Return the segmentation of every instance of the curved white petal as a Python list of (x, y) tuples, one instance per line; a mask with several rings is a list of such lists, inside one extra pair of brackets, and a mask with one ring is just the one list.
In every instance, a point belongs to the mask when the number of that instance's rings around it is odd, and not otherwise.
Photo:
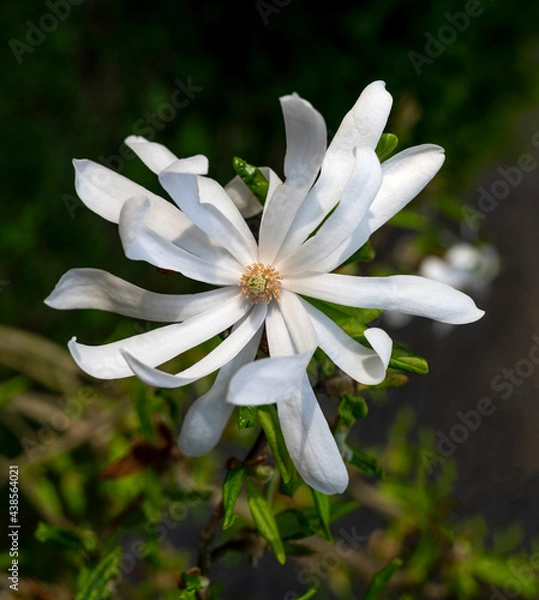
[(176, 163), (175, 169), (182, 172), (199, 174), (204, 175), (208, 173), (209, 166), (207, 157), (201, 155), (180, 159), (166, 147), (158, 143), (150, 141), (141, 136), (131, 135), (123, 141), (139, 158), (149, 169), (158, 174), (163, 170)]
[(323, 274), (312, 277), (283, 279), (283, 286), (297, 293), (346, 306), (391, 310), (417, 316), (422, 316), (446, 323), (459, 324), (474, 322), (483, 316), (484, 312), (478, 308), (470, 297), (442, 283), (422, 277), (410, 275), (400, 275), (385, 277), (361, 277), (333, 274)]
[(150, 207), (147, 212), (147, 224), (163, 237), (179, 245), (190, 252), (206, 258), (212, 258), (221, 252), (222, 248), (191, 222), (178, 208), (168, 201), (158, 196), (119, 174), (95, 162), (87, 160), (74, 160), (76, 179), (75, 183), (78, 195), (89, 208), (107, 220), (115, 223), (119, 223), (121, 211), (127, 201), (136, 202), (132, 198), (137, 198), (140, 203), (145, 202), (149, 203)]
[(122, 355), (121, 351), (127, 352), (146, 364), (152, 366), (157, 366), (198, 345), (225, 330), (239, 320), (250, 308), (243, 297), (238, 295), (217, 307), (195, 316), (181, 323), (166, 326), (122, 340), (99, 346), (80, 345), (74, 337), (67, 345), (75, 361), (83, 371), (94, 377), (101, 379), (114, 379), (132, 376), (133, 372)]
[(266, 201), (261, 222), (259, 242), (260, 252), (259, 258), (261, 262), (272, 263), (275, 258), (298, 209), (318, 175), (325, 151), (327, 134), (324, 119), (312, 105), (295, 94), (280, 98), (285, 124), (287, 146), (284, 164), (285, 181)]
[(236, 207), (225, 191), (217, 182), (205, 177), (166, 170), (160, 173), (159, 179), (162, 185), (188, 217), (203, 231), (229, 251), (244, 267), (256, 261), (258, 252), (256, 242), (245, 221)]
[(231, 334), (212, 351), (194, 365), (174, 375), (152, 368), (125, 351), (121, 351), (124, 357), (136, 376), (149, 385), (157, 387), (173, 389), (187, 385), (214, 372), (233, 359), (257, 333), (262, 327), (267, 310), (267, 305), (259, 304), (252, 308), (248, 314), (236, 324)]
[(424, 144), (407, 149), (397, 154), (382, 164), (383, 181), (379, 191), (371, 205), (366, 217), (350, 236), (333, 254), (325, 264), (329, 272), (344, 262), (348, 258), (368, 240), (371, 234), (384, 224), (404, 207), (422, 191), (440, 169), (445, 159), (444, 149), (439, 146), (432, 144)]
[[(319, 344), (318, 336), (300, 298), (295, 294), (285, 289), (281, 289), (281, 301), (278, 305), (289, 334), (294, 343), (295, 350), (299, 353), (314, 352)], [(275, 352), (271, 352), (272, 349), (270, 344), (270, 354), (275, 357)], [(269, 324), (269, 329), (272, 329), (273, 324)]]
[(52, 293), (46, 298), (45, 303), (52, 308), (63, 310), (76, 309), (94, 309), (112, 312), (126, 316), (156, 322), (179, 322), (218, 306), (238, 293), (237, 286), (225, 287), (201, 293), (180, 295), (164, 294), (148, 291), (123, 280), (105, 271), (89, 268), (71, 269), (62, 276)]
[(150, 197), (142, 196), (137, 196), (127, 199), (123, 204), (119, 218), (120, 236), (125, 236), (127, 230), (131, 225), (131, 221), (135, 220), (153, 230), (161, 237), (169, 241), (190, 253), (208, 260), (218, 260), (223, 256), (237, 264), (226, 250), (195, 225), (175, 206), (169, 202), (162, 199), (158, 202)]
[[(260, 202), (249, 189), (239, 176), (235, 176), (224, 188), (226, 192), (240, 212), (243, 217), (247, 219), (256, 215), (262, 211), (263, 206)], [(266, 199), (272, 196), (277, 186), (281, 184), (282, 182), (276, 173), (270, 167), (260, 167), (259, 169), (264, 176), (268, 181), (268, 190)]]
[(241, 368), (231, 380), (227, 396), (227, 402), (242, 406), (254, 406), (279, 403), (290, 398), (296, 398), (300, 393), (306, 368), (313, 353), (311, 352), (289, 356), (260, 359)]
[(376, 385), (384, 380), (392, 349), (392, 340), (383, 330), (375, 328), (365, 330), (365, 336), (373, 348), (372, 350), (358, 343), (344, 332), (337, 324), (324, 314), (306, 301), (301, 300), (312, 321), (319, 339), (319, 346), (337, 366), (354, 380), (367, 385)]
[(189, 409), (184, 419), (179, 438), (179, 445), (181, 452), (188, 456), (201, 456), (210, 451), (218, 442), (229, 418), (234, 408), (232, 403), (226, 402), (227, 391), (231, 379), (242, 366), (250, 362), (255, 358), (262, 334), (262, 327), (236, 356), (219, 370), (215, 381), (209, 391), (194, 402)]
[(121, 209), (125, 201), (134, 196), (144, 196), (154, 201), (170, 204), (163, 199), (116, 172), (93, 161), (85, 159), (74, 159), (73, 163), (75, 170), (75, 187), (79, 197), (87, 207), (108, 221), (118, 223)]
[(337, 208), (327, 219), (316, 234), (304, 242), (301, 247), (275, 266), (282, 272), (329, 272), (337, 266), (327, 262), (328, 257), (346, 241), (359, 226), (379, 190), (382, 183), (382, 169), (379, 161), (375, 153), (371, 148), (364, 146), (355, 150), (355, 162), (354, 169), (347, 183)]
[(144, 199), (134, 198), (124, 204), (121, 213), (119, 227), (120, 236), (127, 257), (133, 260), (142, 260), (161, 268), (176, 271), (192, 279), (218, 285), (233, 285), (238, 283), (242, 273), (242, 269), (238, 262), (224, 250), (210, 260), (194, 255), (160, 236), (157, 232), (147, 226), (148, 220), (147, 216), (152, 206)]
[(304, 373), (303, 383), (299, 397), (292, 397), (278, 403), (277, 410), (284, 439), (294, 465), (305, 482), (316, 490), (326, 494), (342, 493), (346, 489), (349, 480), (347, 471), (332, 433), (307, 378)]
[(376, 81), (367, 86), (353, 107), (345, 117), (327, 150), (321, 169), (320, 176), (298, 211), (282, 247), (281, 255), (284, 256), (294, 249), (299, 247), (323, 220), (340, 199), (354, 166), (355, 159), (352, 150), (358, 146), (368, 146), (374, 150), (382, 133), (388, 118), (392, 103), (391, 95), (386, 91), (384, 82)]

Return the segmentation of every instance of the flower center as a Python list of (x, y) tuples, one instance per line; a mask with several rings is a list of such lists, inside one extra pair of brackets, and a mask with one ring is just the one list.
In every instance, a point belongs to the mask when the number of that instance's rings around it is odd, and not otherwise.
[(278, 271), (270, 265), (265, 265), (261, 263), (253, 263), (247, 267), (246, 271), (242, 276), (238, 285), (241, 286), (241, 293), (246, 295), (246, 297), (251, 299), (253, 304), (260, 302), (269, 302), (274, 299), (280, 301), (280, 286), (282, 279)]

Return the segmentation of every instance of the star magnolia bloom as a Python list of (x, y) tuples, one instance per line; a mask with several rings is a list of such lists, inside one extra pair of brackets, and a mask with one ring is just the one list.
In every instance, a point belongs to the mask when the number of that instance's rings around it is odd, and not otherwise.
[[(118, 226), (126, 255), (219, 287), (213, 290), (193, 295), (165, 295), (146, 291), (97, 269), (75, 269), (64, 275), (46, 303), (58, 309), (95, 308), (143, 319), (174, 324), (102, 346), (86, 346), (73, 339), (68, 345), (77, 364), (90, 375), (106, 379), (135, 375), (152, 386), (171, 388), (180, 387), (219, 370), (211, 390), (191, 405), (180, 432), (180, 449), (187, 455), (203, 455), (216, 445), (234, 406), (276, 403), (284, 439), (298, 472), (309, 485), (325, 493), (343, 492), (349, 478), (335, 441), (308, 380), (305, 367), (318, 346), (351, 378), (369, 385), (383, 381), (393, 345), (390, 337), (378, 328), (367, 329), (364, 335), (373, 349), (358, 344), (302, 295), (348, 306), (394, 310), (456, 324), (475, 321), (483, 314), (469, 297), (444, 284), (417, 276), (359, 277), (331, 273), (368, 240), (369, 236), (420, 192), (443, 164), (443, 148), (430, 144), (404, 150), (381, 165), (374, 150), (386, 124), (392, 101), (382, 81), (366, 87), (326, 150), (326, 128), (323, 118), (310, 104), (295, 94), (281, 98), (287, 141), (283, 182), (271, 171), (265, 171), (271, 183), (262, 214), (258, 243), (234, 202), (253, 208), (251, 193), (236, 179), (225, 189), (204, 175), (207, 165), (203, 157), (179, 160), (162, 146), (132, 136), (125, 141), (158, 177), (159, 181), (181, 210), (116, 173), (89, 161), (76, 161), (76, 188), (83, 203)], [(224, 331), (232, 327), (230, 335), (198, 363), (175, 375), (154, 368)], [(271, 358), (253, 362), (264, 330)]]

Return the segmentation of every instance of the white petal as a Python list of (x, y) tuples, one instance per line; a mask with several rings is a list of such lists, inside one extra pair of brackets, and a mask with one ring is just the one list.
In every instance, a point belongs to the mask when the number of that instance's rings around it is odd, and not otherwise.
[(277, 403), (287, 399), (296, 397), (300, 394), (303, 380), (308, 363), (312, 355), (312, 352), (290, 356), (260, 359), (241, 368), (231, 380), (226, 401), (236, 405), (245, 406), (263, 405)]
[(233, 405), (226, 401), (227, 390), (231, 379), (240, 368), (254, 359), (260, 342), (262, 331), (262, 327), (255, 335), (234, 358), (220, 369), (213, 385), (207, 393), (195, 401), (188, 410), (183, 422), (179, 438), (180, 449), (186, 456), (201, 456), (210, 451), (218, 442), (233, 410)]
[(188, 158), (180, 159), (166, 147), (158, 143), (152, 142), (141, 136), (130, 135), (124, 142), (142, 161), (149, 169), (158, 174), (163, 170), (175, 163), (178, 171), (189, 173), (202, 174), (207, 174), (208, 170), (208, 159), (202, 155), (198, 155)]
[(260, 261), (266, 263), (273, 262), (285, 237), (296, 212), (317, 177), (324, 155), (327, 134), (324, 119), (310, 104), (295, 94), (281, 98), (281, 103), (285, 123), (287, 147), (284, 166), (285, 182), (275, 190), (274, 194), (266, 200), (260, 228)]
[(303, 305), (311, 318), (319, 339), (319, 346), (339, 368), (355, 380), (366, 385), (375, 385), (384, 380), (391, 355), (392, 345), (391, 338), (381, 329), (372, 328), (365, 331), (365, 335), (374, 350), (361, 345), (349, 336), (332, 320), (306, 301), (302, 300)]
[(313, 488), (325, 494), (343, 493), (348, 484), (348, 474), (334, 438), (306, 376), (304, 374), (302, 388), (299, 397), (292, 397), (279, 403), (277, 409), (283, 436), (288, 450), (293, 462), (304, 481)]
[(289, 356), (298, 352), (292, 339), (287, 325), (284, 319), (283, 313), (274, 301), (269, 307), (266, 319), (266, 334), (270, 355), (273, 357)]
[(445, 157), (443, 148), (432, 144), (426, 144), (407, 149), (397, 154), (382, 164), (383, 181), (379, 191), (371, 205), (366, 217), (347, 240), (334, 253), (328, 261), (329, 269), (333, 269), (340, 265), (369, 239), (370, 235), (397, 213), (422, 191), (442, 166)]
[(237, 285), (243, 269), (229, 254), (222, 250), (219, 256), (215, 256), (210, 260), (192, 254), (160, 236), (157, 232), (147, 226), (148, 216), (151, 206), (146, 200), (135, 198), (125, 203), (120, 216), (120, 236), (127, 257), (133, 260), (142, 260), (161, 268), (176, 271), (192, 279), (218, 285)]
[(382, 181), (382, 168), (374, 150), (368, 147), (357, 148), (354, 169), (347, 183), (337, 208), (322, 225), (319, 231), (309, 239), (296, 251), (275, 266), (282, 272), (328, 272), (340, 265), (325, 260), (346, 241), (359, 226), (380, 188)]
[(99, 346), (91, 346), (79, 344), (74, 337), (68, 345), (74, 359), (81, 369), (92, 376), (101, 379), (112, 379), (132, 376), (133, 373), (120, 351), (127, 352), (146, 364), (152, 366), (157, 366), (198, 345), (225, 330), (239, 320), (250, 309), (243, 297), (239, 295), (223, 303), (219, 306), (178, 324), (173, 324), (119, 341)]
[(199, 228), (225, 248), (245, 267), (257, 260), (257, 247), (256, 242), (244, 219), (232, 201), (221, 186), (216, 182), (208, 178), (189, 174), (176, 173), (166, 170), (159, 175), (161, 183), (177, 204), (185, 213)]
[(94, 309), (112, 312), (130, 317), (157, 322), (176, 322), (184, 320), (218, 306), (238, 293), (237, 287), (225, 287), (195, 294), (177, 295), (157, 293), (145, 290), (99, 269), (84, 268), (73, 269), (64, 274), (45, 302), (50, 307), (63, 310), (72, 309)]
[[(263, 206), (260, 202), (249, 189), (239, 176), (235, 176), (224, 188), (227, 193), (244, 218), (249, 218), (256, 215), (262, 211)], [(260, 170), (269, 183), (266, 199), (272, 196), (277, 186), (282, 183), (277, 174), (270, 167), (260, 167)]]
[[(294, 343), (294, 347), (298, 353), (313, 352), (318, 347), (319, 343), (318, 337), (313, 325), (312, 321), (307, 313), (301, 300), (297, 295), (285, 289), (281, 289), (281, 301), (278, 305), (281, 312), (289, 334)], [(270, 355), (275, 356), (271, 351), (270, 346)], [(272, 325), (268, 326), (271, 330)]]
[(214, 372), (233, 359), (257, 333), (262, 327), (267, 310), (267, 305), (260, 304), (253, 307), (247, 315), (236, 324), (231, 334), (212, 351), (194, 365), (174, 375), (150, 367), (123, 350), (122, 354), (137, 377), (149, 385), (157, 387), (173, 389), (187, 385)]
[(283, 279), (283, 286), (297, 293), (346, 306), (391, 310), (411, 315), (426, 317), (446, 323), (459, 324), (474, 322), (483, 316), (484, 312), (478, 308), (470, 297), (442, 283), (422, 277), (407, 275), (400, 275), (385, 277), (361, 277), (333, 274), (323, 274), (312, 277)]
[(165, 203), (166, 201), (125, 177), (101, 165), (90, 160), (84, 160), (73, 159), (75, 170), (75, 187), (78, 195), (85, 205), (100, 216), (111, 222), (118, 223), (121, 209), (125, 201), (134, 196), (142, 196)]
[(150, 197), (138, 196), (126, 200), (123, 204), (119, 220), (120, 228), (120, 236), (125, 235), (125, 229), (130, 227), (131, 220), (135, 219), (140, 223), (143, 218), (145, 226), (155, 231), (160, 236), (192, 254), (208, 260), (217, 260), (225, 256), (232, 259), (228, 252), (219, 244), (213, 240), (195, 225), (175, 206), (169, 202), (162, 199), (158, 202)]
[(374, 150), (386, 124), (392, 102), (390, 94), (386, 91), (384, 82), (376, 81), (365, 88), (352, 109), (345, 117), (327, 150), (322, 166), (320, 176), (298, 211), (281, 251), (281, 255), (285, 256), (293, 249), (299, 247), (323, 220), (340, 199), (354, 166), (353, 149), (358, 146), (368, 146)]
[(103, 166), (88, 160), (74, 160), (76, 175), (76, 186), (77, 192), (82, 201), (92, 210), (107, 220), (118, 223), (120, 219), (120, 214), (125, 203), (135, 197), (150, 203), (150, 208), (147, 213), (147, 224), (165, 238), (175, 243), (179, 243), (185, 249), (193, 253), (206, 258), (211, 258), (220, 252), (220, 247), (195, 225), (175, 206), (166, 200), (150, 192), (141, 186)]

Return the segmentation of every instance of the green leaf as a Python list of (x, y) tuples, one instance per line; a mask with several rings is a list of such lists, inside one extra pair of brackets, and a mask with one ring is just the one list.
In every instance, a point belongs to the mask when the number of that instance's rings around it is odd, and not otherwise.
[(120, 563), (122, 555), (122, 547), (117, 547), (97, 564), (95, 568), (90, 571), (80, 580), (75, 600), (106, 600), (110, 598), (110, 593), (108, 587), (109, 582), (119, 574), (120, 570)]
[(311, 488), (312, 493), (321, 529), (323, 538), (328, 541), (332, 541), (332, 534), (330, 528), (330, 524), (331, 506), (329, 496)]
[(338, 410), (338, 414), (344, 423), (348, 428), (352, 427), (356, 420), (364, 418), (368, 412), (368, 408), (365, 400), (363, 397), (350, 394), (345, 394), (340, 399)]
[(282, 564), (286, 562), (286, 557), (280, 533), (275, 518), (267, 501), (262, 495), (254, 483), (246, 478), (248, 503), (254, 523), (259, 533), (266, 539), (278, 561)]
[(281, 475), (282, 480), (280, 488), (281, 492), (292, 497), (301, 483), (301, 479), (289, 455), (281, 430), (276, 409), (273, 405), (260, 406), (257, 410), (258, 418), (263, 429), (274, 457), (278, 469)]
[(369, 240), (363, 245), (359, 249), (340, 265), (341, 266), (347, 265), (358, 261), (361, 262), (367, 262), (372, 261), (375, 257), (375, 252)]
[(257, 407), (253, 406), (240, 406), (237, 415), (237, 425), (240, 430), (251, 428), (256, 425), (257, 421)]
[(156, 435), (151, 415), (152, 414), (153, 404), (149, 388), (136, 379), (133, 379), (132, 386), (132, 395), (140, 425), (140, 431), (145, 440), (151, 441), (155, 441)]
[(375, 151), (380, 161), (381, 162), (388, 158), (398, 145), (398, 138), (396, 135), (389, 133), (383, 133), (376, 147)]
[(346, 445), (343, 457), (347, 462), (365, 474), (379, 478), (383, 477), (383, 470), (375, 458), (367, 453), (352, 446)]
[(34, 535), (37, 540), (44, 543), (53, 543), (65, 548), (76, 550), (83, 548), (83, 539), (79, 534), (68, 529), (47, 524), (43, 522), (39, 522)]
[(308, 600), (314, 597), (318, 590), (319, 589), (315, 587), (311, 587), (307, 592), (296, 598), (296, 600)]
[(234, 513), (235, 506), (246, 474), (246, 468), (243, 464), (238, 464), (227, 472), (226, 476), (223, 483), (222, 498), (224, 510), (223, 530), (229, 528), (233, 523), (236, 517)]
[(182, 580), (186, 590), (192, 591), (201, 589), (202, 587), (199, 574), (193, 573), (181, 572), (181, 580)]
[(387, 565), (379, 571), (375, 573), (363, 599), (364, 600), (374, 600), (378, 598), (381, 591), (384, 589), (395, 572), (397, 570), (402, 566), (403, 562), (401, 558), (395, 558)]
[(269, 187), (269, 182), (258, 168), (248, 163), (244, 160), (238, 157), (234, 157), (233, 162), (233, 166), (236, 172), (241, 179), (259, 201), (264, 204)]
[(404, 371), (416, 374), (424, 375), (428, 373), (429, 369), (426, 359), (410, 351), (394, 341), (392, 355), (389, 364), (390, 367)]
[(317, 520), (316, 516), (311, 510), (292, 509), (288, 509), (275, 514), (275, 519), (282, 541), (298, 540), (318, 534)]

